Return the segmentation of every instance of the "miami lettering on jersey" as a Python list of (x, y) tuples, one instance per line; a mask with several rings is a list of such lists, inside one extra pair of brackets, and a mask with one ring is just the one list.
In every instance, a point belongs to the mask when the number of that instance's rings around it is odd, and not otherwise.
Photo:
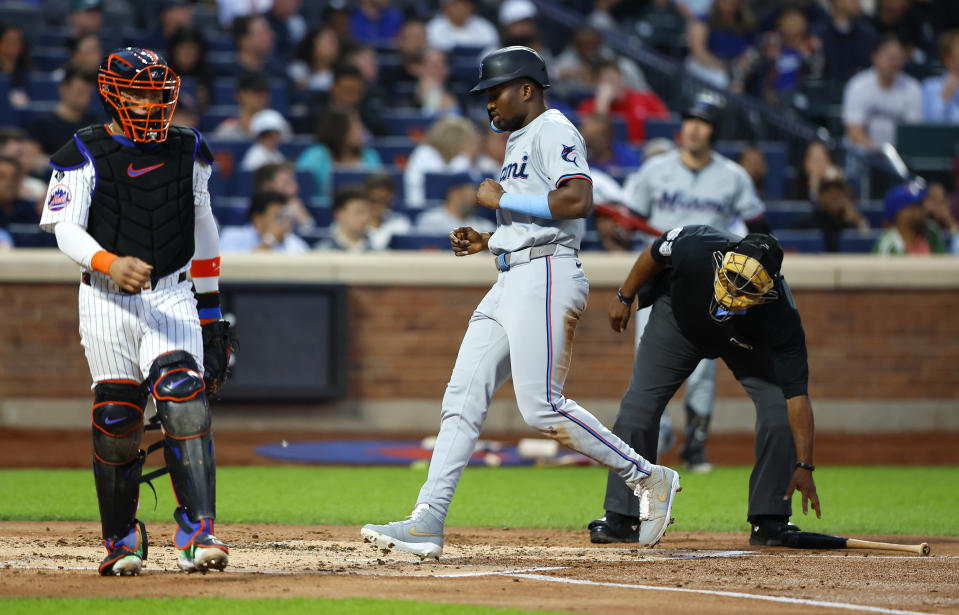
[(527, 171), (528, 155), (524, 154), (522, 157), (520, 164), (513, 162), (507, 163), (502, 167), (499, 181), (502, 182), (508, 179), (528, 179), (529, 176)]
[(679, 210), (698, 211), (710, 211), (721, 213), (728, 211), (730, 207), (730, 198), (720, 200), (707, 198), (689, 197), (682, 191), (663, 191), (659, 196), (656, 203), (656, 208), (665, 211), (675, 211)]

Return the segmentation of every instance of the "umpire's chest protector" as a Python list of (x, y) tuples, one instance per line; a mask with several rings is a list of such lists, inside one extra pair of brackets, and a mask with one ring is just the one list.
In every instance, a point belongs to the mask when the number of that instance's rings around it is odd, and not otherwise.
[(198, 147), (198, 138), (190, 129), (172, 126), (164, 143), (143, 147), (125, 146), (115, 139), (101, 126), (91, 126), (78, 131), (77, 135), (92, 156), (96, 172), (96, 182), (91, 203), (87, 230), (105, 249), (120, 256), (135, 256), (152, 265), (154, 278), (165, 276), (186, 265), (193, 256), (195, 248), (194, 232), (195, 222), (193, 183), (194, 158)]

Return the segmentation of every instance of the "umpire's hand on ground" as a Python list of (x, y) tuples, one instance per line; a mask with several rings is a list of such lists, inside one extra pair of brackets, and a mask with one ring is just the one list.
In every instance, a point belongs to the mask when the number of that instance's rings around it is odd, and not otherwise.
[(110, 266), (109, 274), (113, 281), (122, 289), (131, 293), (137, 293), (146, 285), (150, 278), (153, 267), (145, 262), (135, 257), (117, 257)]
[(476, 200), (477, 204), (490, 209), (499, 209), (499, 203), (500, 199), (505, 192), (500, 184), (491, 179), (487, 178), (480, 185), (477, 192)]
[(810, 503), (818, 518), (821, 518), (820, 503), (811, 470), (797, 468), (795, 471), (789, 486), (784, 497), (785, 500), (790, 500), (794, 492), (798, 490), (802, 495), (802, 509), (804, 515), (808, 514), (808, 507)]
[(615, 297), (611, 302), (609, 308), (609, 318), (612, 329), (618, 333), (625, 331), (631, 316), (633, 310), (632, 306), (628, 306)]
[(463, 256), (473, 254), (487, 249), (489, 237), (489, 234), (481, 233), (470, 227), (458, 227), (449, 234), (449, 238), (451, 243), (451, 248), (456, 256)]

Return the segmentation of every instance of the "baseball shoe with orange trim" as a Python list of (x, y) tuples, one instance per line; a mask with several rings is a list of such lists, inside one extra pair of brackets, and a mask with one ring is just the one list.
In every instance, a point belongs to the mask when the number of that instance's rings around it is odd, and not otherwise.
[(134, 519), (134, 524), (127, 536), (120, 540), (106, 540), (105, 545), (108, 553), (99, 566), (99, 573), (103, 576), (138, 576), (142, 569), (142, 562), (146, 560), (148, 551), (146, 530), (142, 522)]
[(178, 528), (174, 538), (175, 545), (178, 550), (178, 565), (181, 570), (187, 573), (200, 572), (204, 574), (210, 570), (224, 570), (228, 563), (229, 549), (227, 545), (216, 538), (213, 532), (213, 519), (203, 518), (194, 523), (182, 507), (175, 510), (174, 517), (178, 524)]

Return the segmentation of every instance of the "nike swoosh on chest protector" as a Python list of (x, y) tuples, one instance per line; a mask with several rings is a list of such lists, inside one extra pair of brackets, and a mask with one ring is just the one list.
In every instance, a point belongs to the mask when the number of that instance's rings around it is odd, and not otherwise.
[(128, 165), (127, 173), (129, 177), (137, 177), (144, 174), (157, 169), (165, 165), (165, 163), (161, 163), (154, 165), (145, 167), (138, 169), (134, 169), (132, 162)]

